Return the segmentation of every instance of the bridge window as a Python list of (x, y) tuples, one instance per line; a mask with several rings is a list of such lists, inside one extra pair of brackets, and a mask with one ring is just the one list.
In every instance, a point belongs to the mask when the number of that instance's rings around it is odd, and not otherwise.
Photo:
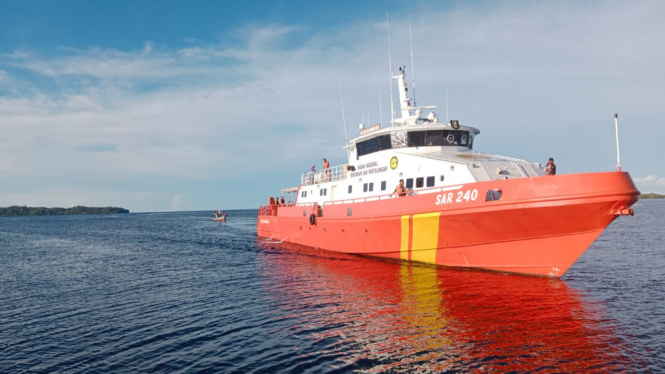
[(428, 177), (427, 178), (427, 187), (433, 187), (435, 184), (435, 178), (434, 176), (430, 176)]
[(427, 131), (425, 145), (430, 146), (440, 146), (444, 144), (443, 141), (443, 130), (439, 130), (435, 131)]
[(361, 156), (383, 150), (390, 149), (392, 148), (391, 143), (391, 139), (389, 134), (383, 135), (357, 143), (356, 145), (357, 151), (358, 156)]
[(431, 146), (467, 146), (471, 149), (473, 140), (470, 131), (450, 130), (434, 130), (430, 131), (412, 131), (408, 133), (408, 147)]
[(425, 141), (426, 133), (425, 131), (412, 131), (408, 133), (408, 146), (411, 147), (425, 146)]
[(416, 188), (422, 188), (424, 185), (424, 178), (422, 177), (418, 177), (420, 178), (416, 178)]

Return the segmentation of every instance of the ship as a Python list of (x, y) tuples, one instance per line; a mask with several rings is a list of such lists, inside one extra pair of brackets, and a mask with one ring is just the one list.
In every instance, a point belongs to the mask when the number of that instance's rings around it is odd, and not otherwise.
[(390, 126), (360, 124), (359, 136), (346, 143), (348, 163), (301, 174), (298, 186), (281, 190), (283, 195), (295, 196), (292, 203), (280, 204), (271, 198), (270, 204), (260, 206), (257, 221), (257, 236), (275, 241), (293, 243), (330, 251), (453, 267), (553, 277), (561, 277), (609, 225), (620, 216), (633, 216), (631, 206), (637, 201), (639, 193), (629, 173), (618, 168), (612, 171), (569, 174), (546, 175), (545, 166), (537, 162), (474, 151), (474, 143), (481, 130), (456, 120), (441, 122), (433, 111), (423, 114), (436, 106), (418, 106), (408, 95), (405, 67), (399, 67), (399, 73), (391, 73), (391, 85), (396, 82), (399, 100), (399, 112), (392, 110)]

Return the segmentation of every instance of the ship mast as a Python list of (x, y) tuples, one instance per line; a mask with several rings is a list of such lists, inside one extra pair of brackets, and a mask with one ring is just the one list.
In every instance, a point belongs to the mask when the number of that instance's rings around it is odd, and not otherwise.
[(394, 116), (395, 115), (393, 99), (392, 80), (392, 75), (393, 69), (391, 57), (390, 33), (389, 22), (389, 14), (387, 11), (387, 22), (388, 34), (389, 60), (389, 74), (390, 80), (389, 78), (390, 86), (390, 93), (391, 115), (391, 124), (394, 124), (395, 119)]

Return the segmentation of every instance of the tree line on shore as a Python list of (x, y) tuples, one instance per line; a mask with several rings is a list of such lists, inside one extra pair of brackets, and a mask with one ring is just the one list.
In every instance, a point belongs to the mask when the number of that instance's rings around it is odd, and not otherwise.
[(15, 206), (11, 206), (9, 207), (0, 207), (0, 216), (7, 216), (11, 217), (22, 216), (31, 216), (72, 215), (95, 214), (106, 214), (129, 213), (129, 210), (117, 207), (91, 207), (77, 206), (70, 208), (53, 208), (37, 207)]
[(641, 194), (639, 195), (639, 199), (650, 199), (665, 198), (665, 195), (653, 193), (644, 193), (646, 194)]

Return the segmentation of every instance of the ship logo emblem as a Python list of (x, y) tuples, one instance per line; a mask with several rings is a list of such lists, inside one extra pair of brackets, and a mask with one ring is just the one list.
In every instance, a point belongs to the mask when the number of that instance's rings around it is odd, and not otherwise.
[(398, 164), (398, 158), (394, 156), (391, 158), (390, 165), (391, 169), (393, 170), (397, 168)]

